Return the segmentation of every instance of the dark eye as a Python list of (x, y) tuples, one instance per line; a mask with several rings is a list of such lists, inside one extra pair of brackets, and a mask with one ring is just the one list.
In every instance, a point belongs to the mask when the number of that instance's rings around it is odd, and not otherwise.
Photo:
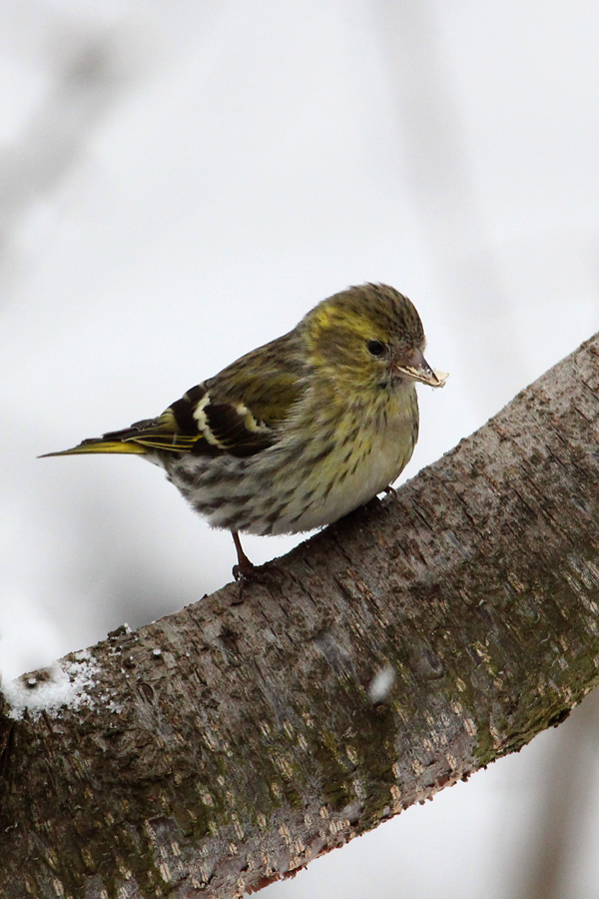
[(386, 352), (386, 348), (385, 344), (380, 341), (376, 340), (368, 340), (367, 343), (367, 348), (370, 353), (374, 356), (378, 357), (382, 356)]

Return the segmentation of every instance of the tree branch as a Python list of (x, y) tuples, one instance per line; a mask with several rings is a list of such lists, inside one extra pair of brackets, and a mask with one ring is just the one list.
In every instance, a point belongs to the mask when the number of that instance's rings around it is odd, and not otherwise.
[[(514, 399), (498, 416), (383, 502), (373, 502), (291, 552), (266, 581), (240, 588), (233, 584), (187, 608), (131, 633), (121, 628), (88, 652), (71, 654), (47, 672), (27, 676), (4, 690), (14, 708), (0, 718), (0, 830), (0, 893), (8, 899), (52, 897), (232, 897), (292, 873), (307, 862), (529, 741), (538, 731), (562, 721), (599, 678), (599, 334)], [(18, 718), (19, 689), (27, 693), (30, 709)]]

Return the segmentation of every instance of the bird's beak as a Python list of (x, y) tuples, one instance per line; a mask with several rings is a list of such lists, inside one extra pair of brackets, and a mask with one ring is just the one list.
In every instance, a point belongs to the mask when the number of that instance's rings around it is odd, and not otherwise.
[(405, 365), (399, 365), (395, 366), (396, 372), (409, 378), (433, 387), (443, 387), (448, 377), (448, 373), (433, 371), (426, 361), (421, 351), (417, 349), (412, 351), (405, 361)]

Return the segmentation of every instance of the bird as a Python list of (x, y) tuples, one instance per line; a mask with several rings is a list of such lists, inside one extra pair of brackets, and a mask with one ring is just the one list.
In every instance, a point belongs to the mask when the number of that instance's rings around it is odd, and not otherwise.
[(186, 500), (211, 526), (231, 531), (237, 552), (236, 579), (250, 579), (256, 569), (242, 548), (240, 533), (268, 535), (305, 532), (331, 524), (389, 488), (410, 460), (418, 437), (419, 414), (415, 383), (443, 387), (448, 374), (434, 371), (424, 359), (425, 336), (420, 316), (410, 300), (391, 286), (368, 282), (334, 294), (313, 307), (291, 331), (251, 351), (185, 393), (156, 418), (146, 419), (43, 457), (94, 453), (137, 454), (161, 467)]

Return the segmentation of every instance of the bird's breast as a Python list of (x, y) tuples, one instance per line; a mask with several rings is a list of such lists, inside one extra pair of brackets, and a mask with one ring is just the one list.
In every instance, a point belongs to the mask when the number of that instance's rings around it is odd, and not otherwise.
[(293, 468), (302, 472), (301, 487), (293, 497), (285, 514), (273, 528), (272, 533), (308, 530), (334, 522), (368, 501), (396, 480), (411, 457), (418, 434), (418, 409), (415, 389), (410, 385), (403, 385), (399, 390), (388, 392), (367, 408), (352, 407), (322, 423), (321, 438), (306, 445)]

